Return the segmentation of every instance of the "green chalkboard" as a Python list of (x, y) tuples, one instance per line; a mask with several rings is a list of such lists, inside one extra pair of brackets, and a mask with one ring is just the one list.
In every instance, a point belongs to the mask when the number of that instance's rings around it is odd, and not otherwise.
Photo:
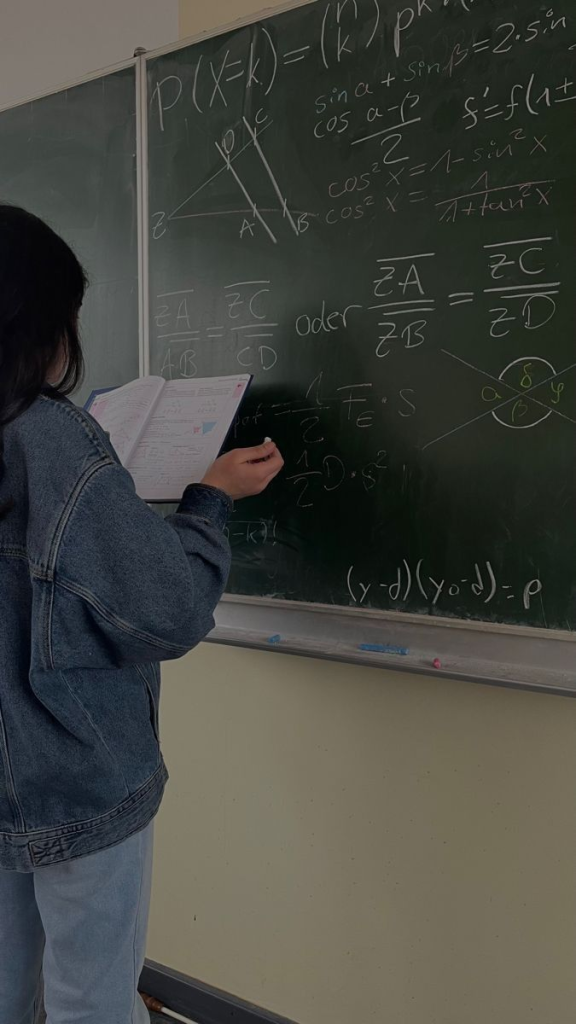
[(131, 67), (19, 106), (0, 112), (0, 199), (23, 206), (49, 222), (74, 248), (86, 268), (91, 286), (82, 314), (82, 328), (87, 360), (87, 376), (84, 388), (77, 396), (79, 403), (94, 388), (122, 384), (138, 376), (139, 357), (138, 328), (135, 71)]
[(272, 436), (286, 453), (286, 471), (267, 495), (239, 507), (229, 529), (235, 557), (230, 590), (240, 594), (567, 629), (576, 624), (576, 355), (574, 346), (576, 239), (576, 20), (569, 0), (548, 5), (532, 0), (322, 0), (154, 59), (148, 63), (152, 368), (170, 378), (252, 370), (255, 386), (235, 432), (237, 444)]

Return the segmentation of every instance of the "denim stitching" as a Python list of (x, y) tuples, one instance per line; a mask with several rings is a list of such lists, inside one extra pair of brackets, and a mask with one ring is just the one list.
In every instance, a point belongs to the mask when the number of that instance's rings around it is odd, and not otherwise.
[(1, 705), (0, 707), (0, 751), (2, 755), (0, 759), (5, 764), (7, 797), (15, 819), (18, 831), (23, 835), (26, 831), (26, 825), (23, 812), (16, 790), (11, 763), (6, 730)]
[(52, 579), (56, 565), (62, 539), (71, 516), (80, 498), (85, 487), (94, 475), (102, 469), (116, 464), (108, 457), (103, 460), (90, 466), (79, 479), (64, 508), (57, 527), (54, 532), (48, 558), (47, 570)]
[(70, 695), (86, 718), (108, 754), (111, 761), (119, 771), (127, 791), (127, 795), (130, 796), (130, 788), (118, 761), (113, 755), (109, 747), (93, 719), (90, 713), (85, 707), (79, 698), (74, 692), (64, 674), (60, 672), (60, 676)]
[(86, 413), (67, 402), (61, 402), (45, 395), (40, 395), (39, 399), (44, 402), (49, 402), (58, 413), (66, 415), (67, 417), (76, 421), (83, 429), (86, 436), (95, 446), (98, 450), (99, 454), (110, 458), (110, 452), (99, 435), (98, 432), (87, 417)]
[(178, 654), (188, 654), (188, 647), (175, 644), (168, 641), (163, 641), (144, 631), (137, 630), (128, 623), (108, 610), (105, 606), (101, 604), (91, 592), (80, 586), (60, 577), (56, 582), (56, 588), (60, 588), (80, 597), (84, 600), (109, 623), (119, 628), (124, 632), (136, 639), (141, 640), (161, 650), (168, 651)]
[(6, 557), (10, 558), (21, 559), (29, 563), (29, 557), (27, 552), (24, 548), (8, 546), (4, 547), (0, 546), (0, 557)]
[(154, 714), (154, 718), (152, 724), (155, 737), (158, 743), (160, 743), (158, 714), (159, 710), (155, 700), (151, 685), (141, 665), (136, 665), (136, 670), (144, 684), (146, 693)]
[[(187, 653), (189, 649), (185, 646), (162, 641), (145, 631), (137, 630), (101, 604), (91, 592), (61, 576), (57, 576), (55, 585), (80, 597), (93, 607), (106, 621), (120, 629), (126, 634), (143, 641), (163, 651), (167, 651), (179, 656)], [(78, 483), (62, 515), (54, 537), (49, 559), (49, 571), (52, 579), (64, 533), (73, 512), (85, 488), (96, 473), (115, 464), (109, 457), (87, 470)], [(50, 659), (48, 663), (50, 668), (55, 669), (52, 635), (54, 592), (50, 597), (47, 645), (47, 655)]]
[[(46, 839), (57, 838), (66, 838), (72, 835), (80, 834), (96, 825), (112, 822), (117, 818), (122, 816), (126, 811), (146, 797), (149, 791), (155, 788), (158, 776), (167, 776), (167, 771), (165, 765), (161, 763), (144, 785), (128, 798), (107, 813), (69, 825), (48, 829), (39, 829), (27, 831), (26, 836), (31, 839), (35, 836), (40, 836)], [(10, 840), (14, 839), (14, 833), (0, 831), (0, 837)]]

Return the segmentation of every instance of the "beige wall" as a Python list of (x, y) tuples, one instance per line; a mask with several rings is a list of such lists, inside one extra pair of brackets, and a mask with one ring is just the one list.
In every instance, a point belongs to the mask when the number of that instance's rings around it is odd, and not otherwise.
[[(173, 777), (157, 832), (156, 883), (149, 956), (305, 1024), (569, 1024), (576, 1005), (576, 701), (295, 659), (205, 646), (187, 660), (166, 670), (163, 703), (164, 746)], [(189, 0), (181, 3), (181, 34), (192, 34), (256, 9), (255, 0)]]
[(131, 58), (136, 47), (156, 48), (172, 41), (178, 32), (178, 0), (163, 0), (159, 3), (148, 0), (0, 0), (0, 107), (11, 105), (55, 89), (61, 85), (118, 62)]
[(194, 35), (206, 30), (212, 30), (216, 27), (231, 24), (235, 21), (248, 15), (257, 14), (264, 9), (287, 6), (287, 0), (228, 0), (180, 0), (180, 34), (182, 38)]
[(576, 701), (314, 662), (269, 653), (253, 653), (205, 646), (185, 662), (164, 672), (163, 733), (172, 779), (157, 831), (156, 882), (149, 956), (306, 1024), (570, 1024), (576, 1004), (576, 813), (573, 794), (576, 771)]

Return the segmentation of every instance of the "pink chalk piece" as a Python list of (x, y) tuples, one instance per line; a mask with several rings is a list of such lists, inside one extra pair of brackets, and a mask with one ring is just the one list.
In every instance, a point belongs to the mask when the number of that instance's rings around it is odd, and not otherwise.
[(442, 664), (440, 660), (441, 659), (436, 658), (433, 663), (433, 667), (438, 670), (442, 668)]

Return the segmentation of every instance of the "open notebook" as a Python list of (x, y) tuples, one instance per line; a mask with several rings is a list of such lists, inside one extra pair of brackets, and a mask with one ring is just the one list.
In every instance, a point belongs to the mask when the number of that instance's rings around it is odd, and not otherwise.
[(159, 377), (146, 377), (114, 390), (94, 392), (85, 407), (109, 435), (121, 462), (133, 477), (138, 495), (148, 502), (178, 503), (187, 485), (201, 480), (220, 453), (252, 378), (248, 375), (167, 381)]

